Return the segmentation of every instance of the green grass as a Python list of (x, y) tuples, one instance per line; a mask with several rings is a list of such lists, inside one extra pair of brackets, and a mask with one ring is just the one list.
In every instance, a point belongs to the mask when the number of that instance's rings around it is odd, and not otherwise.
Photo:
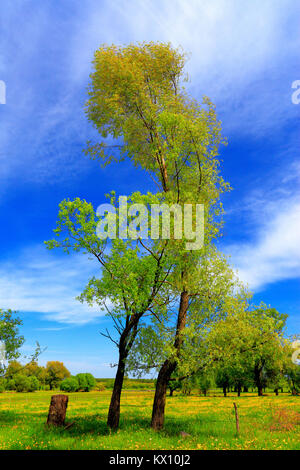
[[(153, 392), (124, 390), (122, 397), (120, 430), (111, 434), (106, 426), (106, 417), (111, 391), (79, 393), (69, 394), (69, 403), (66, 422), (75, 422), (73, 426), (67, 430), (59, 429), (48, 429), (45, 425), (50, 399), (52, 392), (21, 393), (0, 393), (0, 449), (181, 449), (300, 449), (300, 406), (299, 397), (294, 397), (284, 394), (278, 397), (271, 395), (262, 397), (246, 394), (238, 398), (231, 393), (226, 399), (219, 395), (204, 397), (194, 395), (189, 397), (177, 395), (167, 399), (165, 428), (160, 434), (149, 429)], [(240, 436), (236, 437), (233, 401), (237, 402), (240, 418)], [(191, 435), (183, 438), (180, 434), (181, 430)]]

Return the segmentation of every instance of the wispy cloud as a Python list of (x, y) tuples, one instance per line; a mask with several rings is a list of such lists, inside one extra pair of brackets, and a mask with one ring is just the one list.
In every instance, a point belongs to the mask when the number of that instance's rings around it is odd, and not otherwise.
[(297, 19), (299, 18), (300, 8), (293, 1), (285, 0), (276, 4), (271, 0), (244, 2), (233, 0), (189, 0), (161, 0), (157, 1), (139, 0), (125, 3), (121, 0), (99, 3), (95, 1), (89, 1), (78, 30), (70, 44), (70, 53), (73, 75), (84, 80), (90, 70), (91, 51), (95, 50), (101, 42), (127, 43), (131, 41), (169, 41), (175, 46), (181, 46), (191, 55), (187, 67), (192, 82), (188, 85), (195, 96), (206, 94), (216, 101), (227, 132), (242, 131), (252, 135), (261, 134), (296, 116), (297, 110), (291, 103), (291, 84), (299, 66), (298, 52), (300, 44)]
[[(252, 228), (248, 234), (248, 241), (244, 243), (239, 242), (226, 247), (226, 252), (231, 253), (233, 265), (238, 269), (239, 277), (248, 284), (250, 288), (257, 292), (272, 283), (282, 280), (300, 278), (300, 250), (299, 246), (300, 234), (300, 196), (294, 192), (294, 188), (299, 186), (299, 164), (293, 163), (290, 168), (281, 179), (281, 183), (276, 187), (273, 180), (273, 189), (266, 181), (264, 188), (255, 190), (245, 200), (240, 202), (240, 211), (244, 211), (248, 217), (248, 223)], [(238, 211), (237, 207), (232, 214), (234, 215)]]
[(91, 276), (99, 274), (99, 266), (79, 255), (72, 255), (59, 257), (51, 253), (45, 253), (45, 248), (33, 247), (26, 249), (11, 261), (1, 261), (0, 266), (0, 302), (1, 308), (8, 308), (15, 309), (21, 312), (39, 312), (44, 319), (72, 325), (78, 325), (93, 322), (100, 318), (104, 314), (97, 306), (91, 307), (76, 300), (75, 297), (80, 294)]
[(262, 134), (296, 117), (298, 107), (291, 104), (291, 84), (299, 67), (298, 53), (300, 44), (298, 21), (300, 9), (293, 0), (283, 0), (274, 4), (273, 0), (244, 2), (233, 0), (169, 0), (97, 1), (75, 2), (71, 9), (64, 3), (46, 1), (39, 4), (33, 1), (11, 3), (4, 0), (1, 9), (3, 13), (1, 40), (3, 52), (0, 61), (0, 79), (4, 79), (7, 85), (7, 105), (0, 110), (3, 115), (0, 133), (1, 147), (1, 180), (7, 184), (21, 172), (24, 181), (44, 182), (61, 181), (78, 177), (88, 168), (88, 163), (77, 154), (92, 132), (85, 119), (83, 109), (93, 54), (101, 43), (126, 43), (145, 40), (170, 41), (176, 46), (180, 45), (192, 55), (187, 67), (192, 80), (190, 86), (194, 96), (209, 95), (216, 102), (227, 133), (242, 132), (253, 135)]

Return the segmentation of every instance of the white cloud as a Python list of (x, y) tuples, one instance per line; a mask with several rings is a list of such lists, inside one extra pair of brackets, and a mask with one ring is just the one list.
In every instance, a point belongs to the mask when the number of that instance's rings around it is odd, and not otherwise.
[(260, 210), (256, 217), (256, 221), (260, 216), (260, 223), (256, 229), (256, 233), (255, 237), (252, 241), (242, 244), (239, 243), (231, 246), (227, 246), (226, 250), (231, 253), (233, 265), (237, 268), (239, 277), (243, 281), (249, 285), (250, 289), (257, 291), (272, 283), (283, 280), (288, 279), (300, 278), (300, 250), (299, 246), (300, 234), (300, 200), (291, 196), (283, 199), (269, 201), (264, 201), (264, 206), (258, 204), (257, 209), (260, 205)]
[[(0, 60), (0, 79), (4, 79), (7, 85), (7, 105), (3, 106), (3, 119), (0, 136), (3, 158), (0, 168), (2, 180), (14, 179), (21, 171), (24, 181), (50, 182), (82, 175), (86, 164), (70, 147), (70, 143), (83, 147), (90, 131), (83, 113), (83, 104), (94, 52), (101, 43), (126, 43), (145, 40), (170, 41), (176, 46), (181, 45), (191, 56), (187, 68), (192, 80), (190, 85), (192, 94), (196, 96), (207, 94), (216, 102), (225, 127), (225, 133), (244, 132), (253, 135), (262, 134), (296, 117), (297, 106), (291, 104), (291, 84), (296, 78), (300, 38), (298, 31), (299, 8), (293, 0), (282, 0), (276, 3), (272, 0), (254, 0), (247, 2), (236, 0), (133, 0), (127, 3), (123, 0), (105, 1), (88, 0), (82, 3), (77, 3), (64, 17), (55, 3), (18, 2), (13, 8), (10, 1), (3, 2), (2, 56)], [(67, 169), (63, 172), (58, 169), (63, 166)]]
[(0, 308), (10, 308), (20, 311), (37, 312), (41, 314), (44, 319), (67, 324), (84, 324), (95, 321), (104, 314), (97, 306), (90, 307), (86, 304), (82, 304), (74, 298), (80, 294), (92, 275), (99, 275), (100, 268), (96, 262), (91, 261), (79, 255), (65, 255), (59, 257), (53, 253), (47, 253), (46, 248), (32, 247), (27, 249), (10, 261), (0, 262)]
[(84, 82), (91, 69), (92, 53), (103, 43), (122, 43), (151, 40), (158, 41), (169, 41), (175, 46), (181, 45), (191, 56), (186, 67), (191, 78), (191, 90), (194, 95), (206, 94), (216, 101), (228, 132), (242, 131), (255, 135), (274, 128), (291, 117), (295, 117), (296, 109), (291, 104), (291, 83), (296, 78), (288, 73), (296, 73), (300, 40), (297, 23), (300, 11), (293, 1), (285, 0), (274, 4), (273, 0), (254, 0), (247, 2), (232, 0), (158, 0), (138, 0), (127, 2), (117, 1), (101, 3), (90, 1), (70, 43), (70, 75)]

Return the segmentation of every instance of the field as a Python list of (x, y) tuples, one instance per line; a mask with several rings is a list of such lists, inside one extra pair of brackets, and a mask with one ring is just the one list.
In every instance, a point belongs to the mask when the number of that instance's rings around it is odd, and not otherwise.
[[(277, 397), (273, 395), (257, 397), (252, 394), (245, 395), (239, 398), (232, 394), (225, 398), (213, 393), (208, 397), (193, 395), (188, 397), (176, 395), (167, 399), (165, 430), (159, 434), (149, 429), (153, 392), (125, 390), (122, 398), (120, 431), (110, 434), (106, 426), (106, 415), (111, 392), (107, 390), (102, 392), (76, 393), (69, 394), (69, 403), (66, 422), (74, 422), (73, 426), (66, 430), (47, 429), (45, 425), (50, 399), (52, 392), (19, 393), (0, 393), (0, 449), (129, 449), (161, 449), (165, 450), (176, 449), (300, 449), (300, 398), (284, 394)], [(233, 401), (237, 403), (240, 421), (240, 435), (236, 437)], [(181, 432), (188, 433), (182, 437)]]

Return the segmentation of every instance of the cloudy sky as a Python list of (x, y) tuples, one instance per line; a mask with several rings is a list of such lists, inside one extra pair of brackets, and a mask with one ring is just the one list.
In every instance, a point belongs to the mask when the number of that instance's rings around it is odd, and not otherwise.
[(73, 373), (89, 370), (99, 377), (112, 376), (114, 372), (108, 365), (116, 358), (111, 346), (99, 333), (109, 322), (97, 309), (91, 309), (75, 300), (91, 275), (97, 275), (99, 268), (95, 263), (82, 257), (46, 251), (42, 241), (51, 238), (57, 215), (58, 205), (63, 198), (82, 197), (96, 205), (103, 202), (105, 193), (113, 189), (123, 194), (151, 188), (151, 181), (127, 163), (102, 170), (96, 162), (89, 161), (82, 152), (88, 139), (95, 137), (95, 132), (87, 122), (83, 110), (94, 51), (103, 43), (126, 44), (139, 41), (169, 41), (175, 46), (181, 45), (188, 53), (189, 92), (197, 99), (206, 94), (215, 102), (229, 145), (222, 150), (222, 173), (235, 189), (223, 199), (226, 213), (222, 250), (231, 254), (232, 263), (253, 292), (255, 302), (262, 300), (289, 315), (289, 333), (300, 333), (300, 307), (299, 284), (300, 271), (299, 130), (300, 105), (292, 103), (292, 83), (300, 78), (299, 37), (300, 4), (292, 0), (130, 0), (84, 0), (39, 1), (29, 0), (2, 0), (0, 22), (0, 79), (6, 84), (6, 104), (0, 104), (0, 209), (1, 213), (0, 292), (0, 307), (18, 309), (24, 322), (22, 331), (27, 339), (25, 350), (30, 351), (36, 339), (47, 348), (40, 361), (63, 360)]

